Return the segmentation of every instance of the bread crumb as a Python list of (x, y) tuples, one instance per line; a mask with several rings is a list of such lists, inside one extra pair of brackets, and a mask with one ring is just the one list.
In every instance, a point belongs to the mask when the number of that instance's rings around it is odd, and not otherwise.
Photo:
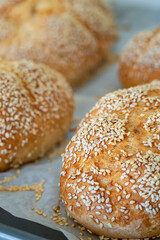
[(56, 212), (60, 210), (60, 206), (53, 206), (53, 210)]
[[(1, 185), (0, 186), (0, 191), (18, 192), (19, 191), (34, 191), (36, 192), (35, 197), (35, 201), (39, 201), (42, 196), (42, 195), (44, 191), (44, 185), (45, 181), (44, 179), (39, 183), (35, 183), (35, 184), (31, 186), (31, 185), (18, 186), (14, 186), (6, 187), (6, 188)], [(9, 178), (9, 179), (5, 177), (3, 181), (0, 181), (4, 183), (5, 180), (5, 182), (8, 181), (6, 182), (10, 181), (11, 178)], [(12, 180), (16, 178), (14, 175), (12, 178)]]
[(43, 216), (44, 217), (48, 216), (40, 209), (36, 209), (35, 212), (36, 213), (39, 215)]
[(31, 206), (31, 210), (34, 210), (34, 206)]
[(4, 177), (4, 179), (0, 181), (0, 185), (6, 183), (7, 183), (17, 178), (16, 176), (11, 176), (13, 177)]
[(57, 217), (61, 215), (62, 215), (60, 211), (59, 213), (55, 213), (51, 216), (56, 217)]
[(59, 207), (62, 200), (62, 196), (60, 194), (59, 199)]
[(50, 215), (50, 219), (54, 221), (61, 226), (68, 226), (69, 224), (67, 220), (67, 218), (63, 217), (58, 217), (62, 215), (61, 211), (60, 210), (60, 206), (54, 206), (53, 209), (55, 213), (51, 216)]
[(78, 225), (78, 228), (82, 231), (86, 230), (84, 229), (86, 228), (80, 225)]

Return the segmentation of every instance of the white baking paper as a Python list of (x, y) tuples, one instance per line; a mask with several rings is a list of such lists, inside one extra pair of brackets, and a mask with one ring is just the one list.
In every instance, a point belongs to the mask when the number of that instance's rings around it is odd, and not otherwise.
[[(80, 229), (71, 227), (73, 220), (69, 220), (69, 226), (61, 227), (49, 218), (54, 212), (52, 209), (53, 206), (58, 205), (58, 200), (60, 192), (58, 184), (61, 170), (61, 156), (59, 156), (49, 160), (48, 155), (46, 157), (37, 162), (26, 165), (21, 168), (21, 175), (14, 180), (2, 186), (8, 187), (12, 185), (16, 185), (20, 186), (28, 184), (29, 185), (33, 185), (37, 182), (41, 182), (42, 178), (46, 180), (44, 187), (44, 192), (41, 199), (37, 202), (35, 202), (35, 192), (0, 192), (0, 206), (14, 215), (26, 219), (40, 223), (54, 229), (59, 229), (71, 240), (75, 240), (80, 238), (87, 239), (87, 237), (91, 236), (87, 231), (83, 231), (85, 236), (80, 236)], [(122, 50), (129, 39), (131, 39), (133, 35), (142, 30), (152, 29), (160, 24), (160, 0), (109, 0), (110, 3), (114, 12), (119, 30), (119, 35), (120, 37), (113, 50), (115, 54), (119, 54)], [(107, 67), (100, 70), (102, 71), (97, 71), (92, 77), (92, 81), (87, 82), (84, 86), (79, 89), (75, 90), (76, 107), (75, 118), (79, 118), (82, 119), (95, 103), (97, 101), (98, 97), (104, 94), (117, 89), (121, 87), (117, 75), (117, 62)], [(16, 170), (12, 170), (0, 174), (0, 180), (2, 180), (6, 177), (16, 176)], [(32, 205), (36, 209), (42, 209), (47, 214), (46, 218), (35, 213), (31, 208)], [(61, 202), (61, 210), (64, 216), (66, 216), (65, 210), (63, 205)], [(74, 132), (70, 132), (65, 138), (70, 139)], [(99, 236), (92, 236), (93, 239), (99, 239)]]

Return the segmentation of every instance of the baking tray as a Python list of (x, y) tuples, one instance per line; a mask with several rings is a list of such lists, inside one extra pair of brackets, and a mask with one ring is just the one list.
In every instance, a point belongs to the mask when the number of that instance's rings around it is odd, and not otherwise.
[(0, 208), (0, 240), (42, 240), (46, 239), (53, 240), (67, 240), (67, 239), (63, 234), (63, 233), (44, 226), (40, 224), (34, 222), (19, 218), (15, 217), (6, 211), (4, 209)]

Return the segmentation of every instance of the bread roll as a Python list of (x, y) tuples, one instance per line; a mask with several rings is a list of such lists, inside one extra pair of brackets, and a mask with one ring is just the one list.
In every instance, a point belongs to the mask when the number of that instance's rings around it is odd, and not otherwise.
[(119, 77), (121, 82), (123, 86), (127, 88), (129, 87), (151, 82), (155, 79), (159, 79), (160, 77), (160, 28), (157, 28), (151, 31), (141, 32), (134, 37), (129, 43), (124, 51), (121, 56), (119, 68)]
[(0, 22), (4, 20), (14, 27), (14, 31), (1, 40), (1, 35), (4, 35), (4, 31), (0, 28), (0, 55), (6, 58), (24, 58), (47, 64), (57, 70), (64, 74), (68, 81), (73, 85), (77, 83), (94, 69), (103, 59), (107, 57), (116, 36), (113, 17), (108, 5), (105, 4), (103, 0), (24, 0), (18, 1), (17, 0), (4, 4), (0, 11)]
[(101, 99), (83, 120), (65, 151), (63, 161), (63, 168), (61, 174), (60, 185), (63, 201), (69, 215), (94, 233), (111, 238), (148, 238), (160, 235), (160, 139), (160, 81), (154, 81), (152, 83), (132, 88), (121, 90), (108, 94)]
[(62, 139), (62, 137), (67, 130), (72, 117), (74, 107), (74, 103), (72, 91), (65, 79), (60, 73), (42, 64), (36, 64), (30, 61), (23, 60), (15, 61), (3, 60), (5, 61), (0, 61), (0, 138), (0, 171), (6, 170), (12, 167), (16, 167), (20, 165), (31, 161), (41, 156), (42, 156), (58, 142)]

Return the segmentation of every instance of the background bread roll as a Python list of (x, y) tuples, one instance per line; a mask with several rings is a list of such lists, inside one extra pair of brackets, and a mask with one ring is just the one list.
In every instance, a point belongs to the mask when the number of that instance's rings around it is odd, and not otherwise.
[(119, 77), (121, 82), (124, 87), (129, 87), (151, 82), (155, 79), (159, 79), (160, 77), (160, 28), (157, 28), (151, 31), (141, 32), (134, 37), (129, 43), (124, 51), (121, 56), (119, 67)]
[(60, 186), (63, 200), (68, 213), (79, 222), (94, 233), (108, 237), (115, 238), (145, 238), (154, 237), (160, 235), (160, 144), (159, 140), (160, 136), (160, 81), (155, 81), (151, 83), (133, 88), (121, 90), (108, 94), (99, 100), (99, 101), (82, 122), (76, 132), (66, 149), (64, 156), (64, 165), (61, 173)]
[(0, 130), (0, 171), (4, 171), (11, 167), (16, 167), (21, 164), (29, 162), (41, 156), (42, 156), (58, 142), (62, 139), (62, 137), (67, 130), (72, 117), (74, 106), (74, 101), (71, 89), (63, 76), (59, 73), (42, 64), (36, 64), (30, 61), (23, 60), (17, 61), (4, 60), (6, 61), (0, 61)]
[(103, 59), (107, 57), (116, 36), (113, 17), (108, 5), (101, 0), (28, 0), (16, 1), (16, 0), (2, 6), (0, 10), (0, 22), (4, 21), (8, 22), (9, 28), (14, 28), (14, 30), (2, 38), (4, 34), (4, 30), (0, 28), (0, 55), (6, 58), (22, 58), (31, 59), (37, 62), (45, 63), (64, 74), (67, 79), (71, 84), (75, 84), (78, 82), (93, 70)]

